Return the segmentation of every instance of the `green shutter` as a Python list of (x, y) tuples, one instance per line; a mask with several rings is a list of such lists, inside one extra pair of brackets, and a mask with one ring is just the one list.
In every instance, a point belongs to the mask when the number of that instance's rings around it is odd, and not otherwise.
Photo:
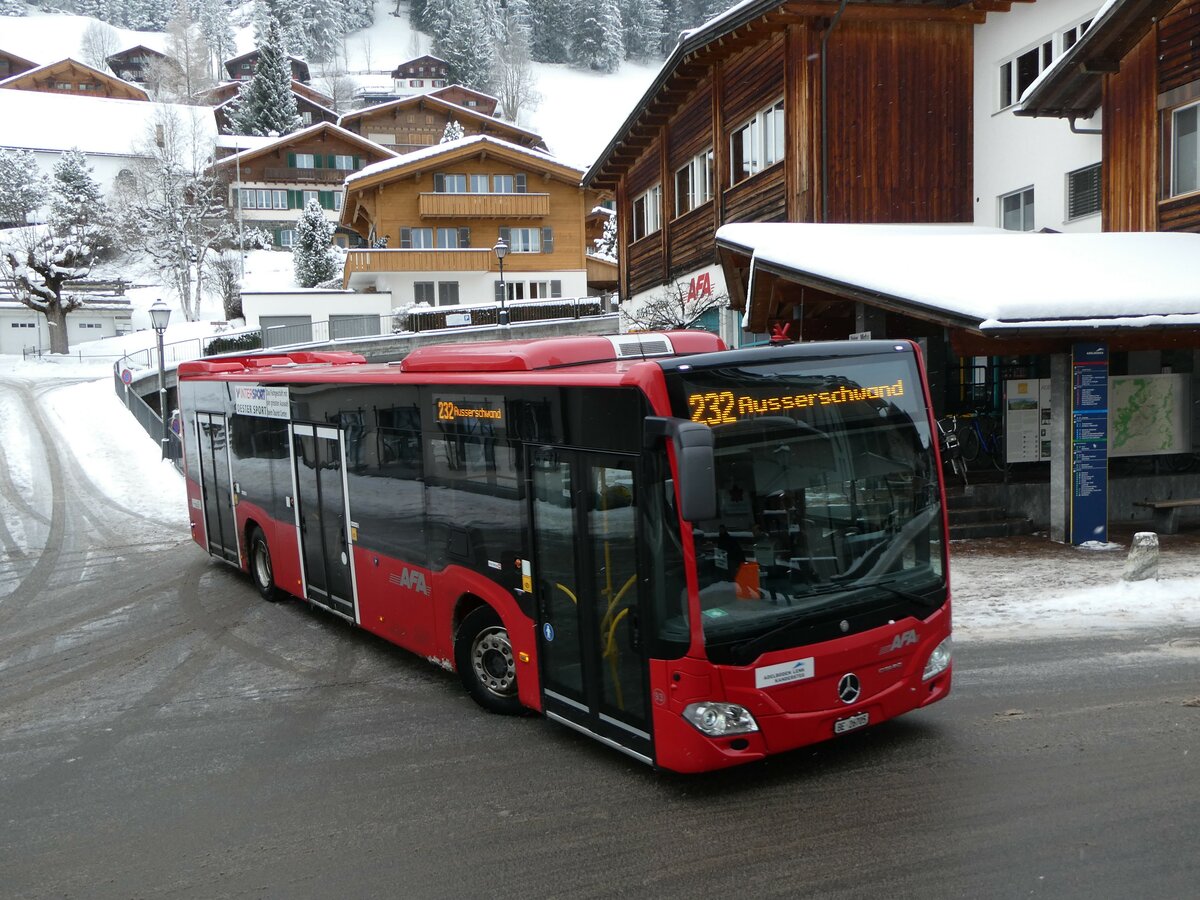
[(330, 154), (327, 158), (327, 167), (331, 169), (337, 168), (336, 163), (335, 154)]
[(333, 205), (332, 192), (328, 191), (318, 191), (318, 199), (320, 206), (324, 209), (329, 210), (333, 209)]
[(355, 170), (359, 169), (361, 166), (361, 157), (356, 155), (352, 157), (353, 162), (353, 166)]
[(287, 157), (288, 163), (289, 168), (296, 168), (296, 153), (288, 153)]
[(303, 209), (304, 205), (303, 198), (303, 190), (288, 190), (289, 200), (289, 209)]
[(315, 169), (319, 169), (323, 168), (323, 159), (322, 155), (318, 154), (313, 154), (313, 166)]

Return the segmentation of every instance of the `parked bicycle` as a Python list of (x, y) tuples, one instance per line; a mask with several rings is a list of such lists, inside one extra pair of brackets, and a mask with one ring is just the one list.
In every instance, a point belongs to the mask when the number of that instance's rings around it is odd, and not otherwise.
[(949, 464), (954, 474), (961, 478), (964, 486), (968, 484), (966, 463), (963, 456), (958, 434), (958, 425), (957, 418), (953, 415), (947, 415), (937, 420), (937, 424), (940, 454), (943, 464)]
[(1005, 466), (1005, 451), (1002, 428), (997, 418), (987, 412), (963, 413), (955, 417), (958, 439), (964, 461), (969, 465), (978, 461), (983, 457), (998, 471), (1003, 471)]

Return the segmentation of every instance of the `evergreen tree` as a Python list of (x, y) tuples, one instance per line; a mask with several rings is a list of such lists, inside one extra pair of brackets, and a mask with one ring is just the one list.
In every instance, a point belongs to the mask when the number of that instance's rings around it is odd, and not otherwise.
[(576, 29), (577, 12), (573, 0), (528, 0), (532, 40), (531, 51), (534, 60), (551, 63), (565, 63), (571, 60), (571, 37)]
[(68, 236), (81, 243), (94, 243), (107, 223), (107, 209), (99, 183), (95, 178), (84, 154), (78, 148), (64, 152), (54, 167), (50, 183), (48, 221), (57, 235)]
[(231, 123), (235, 133), (249, 135), (287, 134), (302, 127), (295, 97), (291, 90), (291, 73), (290, 62), (281, 47), (282, 36), (279, 24), (272, 17), (267, 26), (264, 43), (259, 46), (260, 56), (254, 75), (241, 86), (239, 93), (232, 106)]
[(626, 58), (642, 61), (661, 56), (664, 36), (665, 11), (661, 0), (623, 0), (619, 5), (623, 29), (623, 36)]
[(178, 0), (175, 14), (167, 26), (167, 55), (173, 63), (163, 63), (153, 68), (152, 79), (161, 94), (175, 102), (187, 104), (195, 103), (197, 95), (211, 87), (210, 63), (211, 55), (201, 29), (193, 19), (186, 0)]
[(301, 24), (299, 46), (292, 51), (309, 60), (323, 62), (333, 58), (347, 29), (346, 23), (347, 9), (341, 0), (294, 0), (292, 7), (295, 19)]
[(210, 71), (213, 78), (222, 79), (223, 62), (236, 55), (236, 47), (234, 31), (230, 18), (230, 11), (224, 0), (194, 0), (194, 16), (210, 52)]
[(11, 16), (16, 17), (27, 15), (27, 8), (23, 0), (0, 0), (0, 16)]
[(440, 143), (444, 143), (461, 139), (465, 137), (465, 130), (458, 120), (452, 120), (447, 123), (440, 141)]
[(576, 65), (607, 73), (616, 72), (625, 56), (621, 18), (617, 0), (598, 0), (595, 6), (589, 9), (580, 21), (573, 48), (573, 61)]
[(296, 243), (293, 250), (295, 277), (301, 287), (310, 288), (337, 276), (339, 265), (338, 255), (332, 244), (334, 226), (326, 218), (317, 200), (310, 200), (296, 225)]
[(450, 0), (446, 7), (451, 13), (446, 33), (434, 44), (434, 53), (448, 63), (452, 81), (477, 90), (490, 92), (492, 79), (492, 49), (494, 42), (493, 30), (496, 20), (488, 17), (490, 4), (486, 4), (486, 0)]
[(38, 166), (33, 153), (28, 150), (0, 151), (0, 226), (23, 225), (27, 223), (30, 216), (46, 205), (48, 198), (48, 183)]

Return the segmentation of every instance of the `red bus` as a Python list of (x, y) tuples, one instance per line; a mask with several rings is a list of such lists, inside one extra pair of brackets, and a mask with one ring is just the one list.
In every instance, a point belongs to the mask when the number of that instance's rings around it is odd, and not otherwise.
[(787, 344), (731, 351), (703, 331), (423, 346), (398, 363), (368, 364), (351, 353), (295, 353), (222, 358), (180, 364), (179, 389), (192, 533), (206, 552), (249, 573), (264, 598), (299, 597), (457, 673), (473, 698), (492, 712), (537, 711), (656, 767), (688, 773), (736, 765), (878, 723), (945, 698), (951, 682), (947, 533), (937, 446), (920, 354), (910, 341)]

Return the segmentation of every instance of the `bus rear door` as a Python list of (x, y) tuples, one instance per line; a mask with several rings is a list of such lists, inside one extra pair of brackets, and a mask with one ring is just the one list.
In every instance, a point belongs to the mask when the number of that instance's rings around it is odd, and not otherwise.
[(637, 561), (637, 496), (634, 458), (533, 446), (526, 455), (530, 466), (533, 543), (533, 578), (538, 599), (539, 653), (545, 715), (591, 735), (648, 763), (654, 760), (647, 697), (647, 665), (639, 632)]
[(357, 622), (349, 511), (346, 500), (345, 465), (342, 440), (338, 428), (293, 422), (291, 434), (296, 490), (296, 517), (305, 595), (308, 599)]
[(233, 485), (227, 421), (225, 414), (196, 412), (196, 430), (200, 467), (199, 478), (201, 489), (208, 552), (234, 564), (238, 564), (240, 545), (234, 509), (236, 501)]

